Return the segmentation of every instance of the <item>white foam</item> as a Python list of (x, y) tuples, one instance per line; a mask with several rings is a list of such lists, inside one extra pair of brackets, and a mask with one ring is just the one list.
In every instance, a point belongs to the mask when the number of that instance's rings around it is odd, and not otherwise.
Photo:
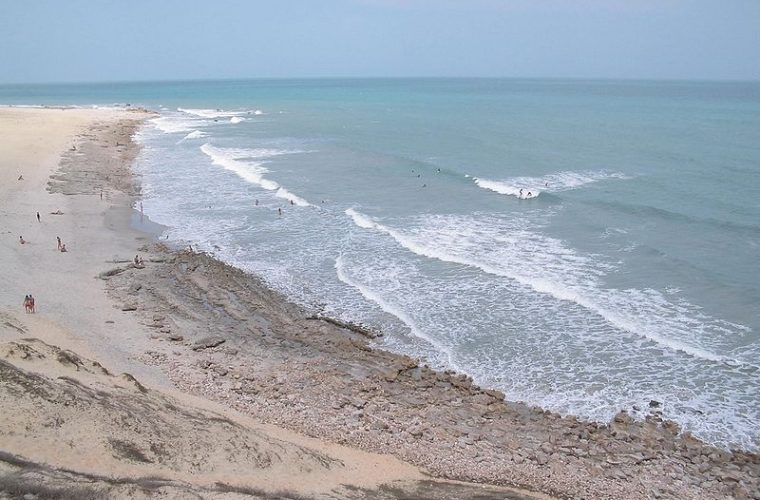
[(343, 255), (341, 253), (335, 261), (335, 267), (336, 273), (340, 281), (358, 290), (364, 298), (376, 304), (385, 312), (399, 319), (402, 323), (408, 327), (412, 335), (425, 341), (447, 357), (450, 366), (455, 369), (461, 371), (454, 362), (452, 350), (448, 347), (437, 341), (418, 327), (412, 317), (399, 306), (392, 303), (384, 298), (382, 294), (360, 283), (349, 276), (345, 268)]
[(299, 206), (311, 206), (309, 202), (282, 187), (278, 183), (263, 176), (268, 171), (260, 160), (274, 156), (295, 153), (293, 151), (270, 149), (255, 149), (219, 148), (207, 143), (200, 147), (201, 151), (212, 159), (212, 163), (233, 172), (246, 181), (271, 191), (276, 191), (275, 196), (288, 200)]
[(625, 174), (604, 170), (593, 171), (589, 170), (580, 172), (564, 171), (537, 177), (514, 177), (502, 180), (492, 180), (473, 177), (474, 182), (480, 187), (501, 194), (514, 196), (524, 199), (539, 196), (541, 192), (560, 192), (575, 189), (582, 186), (607, 179), (630, 179)]
[(254, 111), (254, 115), (261, 115), (265, 114), (262, 110), (258, 109)]
[(244, 118), (238, 117), (239, 116), (234, 116), (230, 118), (230, 123), (235, 124), (236, 124), (240, 123), (244, 121)]
[(582, 256), (565, 247), (561, 241), (536, 234), (517, 226), (506, 227), (506, 233), (495, 232), (493, 226), (435, 216), (431, 224), (414, 232), (401, 231), (388, 227), (353, 209), (344, 212), (361, 228), (375, 230), (390, 236), (401, 246), (418, 255), (432, 259), (474, 267), (486, 273), (511, 279), (536, 291), (559, 300), (572, 302), (600, 316), (615, 327), (654, 342), (661, 347), (713, 362), (740, 362), (710, 351), (702, 346), (692, 344), (695, 339), (703, 340), (710, 335), (694, 334), (697, 329), (708, 330), (714, 334), (722, 328), (732, 331), (741, 327), (703, 315), (697, 306), (670, 303), (662, 294), (654, 290), (619, 290), (602, 288), (597, 279), (605, 273), (592, 258)]
[(204, 138), (208, 136), (208, 134), (202, 131), (196, 130), (194, 130), (182, 138), (179, 142), (183, 142), (189, 140), (195, 139)]
[(516, 196), (521, 199), (525, 199), (538, 197), (540, 194), (540, 190), (534, 188), (530, 189), (513, 185), (506, 182), (483, 179), (477, 178), (473, 178), (476, 185), (482, 188), (496, 192), (500, 194)]
[(197, 120), (189, 119), (173, 116), (162, 116), (149, 120), (154, 127), (163, 132), (171, 134), (174, 133), (186, 133), (194, 131), (199, 125), (204, 125), (206, 122), (200, 122)]
[(201, 109), (181, 108), (177, 108), (177, 111), (187, 114), (200, 117), (209, 119), (218, 118), (224, 118), (238, 116), (246, 114), (246, 111), (227, 111), (219, 109)]

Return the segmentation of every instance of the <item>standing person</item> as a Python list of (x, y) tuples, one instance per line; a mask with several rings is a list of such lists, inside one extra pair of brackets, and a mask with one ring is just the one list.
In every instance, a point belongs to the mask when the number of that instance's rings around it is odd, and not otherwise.
[(34, 297), (30, 294), (29, 295), (29, 301), (31, 314), (36, 312), (35, 305), (35, 301)]
[(282, 215), (282, 210), (279, 206), (278, 209), (278, 215), (282, 216), (280, 215)]
[(38, 223), (41, 222), (40, 214), (37, 210), (36, 215), (36, 217), (38, 221)]
[(56, 237), (57, 241), (57, 249), (60, 250), (62, 245), (61, 240), (59, 236)]
[(30, 311), (30, 296), (27, 294), (24, 299), (23, 305), (26, 313), (29, 313)]
[(26, 243), (26, 239), (25, 241), (22, 236), (19, 236), (19, 241), (21, 245), (22, 243), (22, 245)]

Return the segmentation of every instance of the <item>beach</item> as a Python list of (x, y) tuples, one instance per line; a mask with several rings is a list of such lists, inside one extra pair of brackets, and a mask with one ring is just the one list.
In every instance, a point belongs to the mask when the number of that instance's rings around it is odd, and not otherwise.
[[(0, 425), (0, 490), (48, 494), (81, 481), (79, 495), (148, 496), (159, 492), (180, 498), (189, 492), (205, 497), (415, 498), (760, 498), (760, 456), (739, 450), (731, 452), (703, 443), (661, 416), (662, 402), (653, 400), (640, 419), (621, 411), (607, 426), (505, 399), (503, 392), (479, 387), (465, 374), (432, 370), (425, 361), (377, 349), (371, 341), (379, 332), (319, 314), (292, 303), (257, 278), (201, 252), (167, 246), (155, 237), (162, 231), (139, 212), (141, 184), (130, 168), (140, 149), (132, 136), (153, 113), (147, 110), (2, 108), (0, 112), (0, 151), (3, 285), (0, 289), (0, 365), (3, 371), (0, 400), (5, 418)], [(35, 296), (36, 313), (25, 314), (22, 303), (26, 294)], [(67, 252), (58, 250), (56, 236), (66, 244)]]

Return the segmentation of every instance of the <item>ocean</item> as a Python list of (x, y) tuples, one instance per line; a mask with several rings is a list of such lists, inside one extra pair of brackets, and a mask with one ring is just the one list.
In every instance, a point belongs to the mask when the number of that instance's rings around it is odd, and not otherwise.
[(377, 346), (423, 358), (433, 367), (454, 369), (471, 375), (478, 384), (503, 390), (508, 398), (604, 422), (623, 409), (643, 417), (652, 399), (662, 403), (663, 414), (700, 438), (724, 447), (760, 450), (760, 83), (472, 79), (350, 79), (346, 80), (272, 80), (16, 86), (0, 86), (0, 104), (142, 105), (160, 112), (136, 136), (143, 148), (134, 168), (143, 180), (143, 210), (152, 220), (170, 227), (162, 237), (178, 245), (188, 244), (262, 277), (270, 286), (313, 311), (370, 326), (384, 333)]

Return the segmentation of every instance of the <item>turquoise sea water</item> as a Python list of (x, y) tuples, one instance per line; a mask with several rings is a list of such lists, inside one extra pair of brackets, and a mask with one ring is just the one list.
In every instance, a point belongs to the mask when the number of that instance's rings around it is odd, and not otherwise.
[(664, 402), (664, 413), (698, 436), (724, 446), (760, 448), (760, 83), (515, 80), (279, 80), (0, 87), (0, 104), (146, 105), (162, 113), (138, 134), (144, 148), (136, 167), (143, 180), (145, 213), (169, 227), (169, 240), (191, 243), (264, 278), (295, 301), (344, 319), (367, 323), (386, 331), (380, 345), (471, 374), (479, 383), (504, 390), (509, 398), (604, 421), (621, 409), (646, 408), (651, 398)]

